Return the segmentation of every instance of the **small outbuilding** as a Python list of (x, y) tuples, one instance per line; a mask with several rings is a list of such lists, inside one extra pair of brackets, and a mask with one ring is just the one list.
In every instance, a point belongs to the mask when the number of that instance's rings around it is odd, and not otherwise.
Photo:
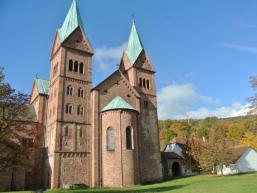
[(217, 174), (222, 175), (228, 175), (242, 173), (253, 172), (257, 172), (257, 151), (250, 147), (239, 146), (235, 146), (232, 150), (235, 159), (234, 163), (229, 165), (230, 166), (223, 166), (222, 171), (220, 167), (218, 168), (217, 173)]

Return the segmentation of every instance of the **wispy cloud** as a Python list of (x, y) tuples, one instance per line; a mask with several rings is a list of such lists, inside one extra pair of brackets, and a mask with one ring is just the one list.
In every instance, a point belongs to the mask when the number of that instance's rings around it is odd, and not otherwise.
[[(187, 115), (188, 117), (198, 119), (215, 116), (221, 118), (233, 117), (238, 116), (243, 116), (247, 114), (249, 105), (248, 104), (244, 105), (239, 103), (234, 103), (229, 106), (223, 106), (213, 109), (209, 109), (205, 107), (202, 107), (197, 109), (193, 111), (189, 111)], [(181, 118), (183, 118), (182, 116)]]
[(217, 46), (228, 48), (241, 51), (245, 51), (253, 53), (255, 53), (256, 55), (257, 51), (257, 47), (251, 46), (242, 45), (238, 44), (225, 43), (217, 42), (212, 43)]
[(213, 116), (220, 117), (231, 117), (236, 116), (245, 115), (249, 105), (245, 105), (238, 103), (234, 103), (230, 105), (226, 106), (222, 106), (214, 108), (210, 107), (217, 104), (217, 100), (209, 96), (203, 95), (197, 92), (196, 88), (191, 84), (172, 84), (162, 88), (158, 94), (158, 114), (160, 119), (180, 119), (193, 118), (197, 119), (209, 117)]
[(110, 65), (114, 65), (118, 64), (121, 58), (123, 50), (124, 50), (127, 44), (128, 43), (123, 43), (122, 45), (111, 47), (105, 47), (107, 46), (96, 48), (95, 51), (95, 55), (94, 57), (98, 65), (98, 70), (101, 71), (106, 71)]
[(257, 28), (257, 24), (252, 24), (243, 22), (239, 22), (238, 24), (244, 27), (251, 28)]

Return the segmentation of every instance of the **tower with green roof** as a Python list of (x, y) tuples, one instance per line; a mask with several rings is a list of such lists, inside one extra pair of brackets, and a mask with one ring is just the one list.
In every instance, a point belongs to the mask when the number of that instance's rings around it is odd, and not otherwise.
[(141, 169), (142, 167), (141, 175), (142, 181), (146, 182), (149, 181), (154, 181), (162, 179), (162, 170), (160, 158), (159, 143), (158, 121), (157, 110), (156, 86), (155, 81), (155, 73), (154, 66), (151, 61), (147, 53), (140, 37), (134, 20), (133, 20), (129, 36), (128, 43), (127, 47), (124, 52), (120, 64), (120, 69), (127, 78), (132, 86), (136, 89), (140, 96), (140, 122), (141, 132), (139, 136), (142, 143), (140, 147), (141, 163)]
[[(85, 28), (83, 24), (76, 0), (73, 0), (62, 25), (56, 32), (50, 59), (51, 63), (48, 104), (47, 109), (47, 119), (45, 136), (46, 140), (46, 148), (48, 152), (47, 161), (50, 167), (46, 167), (45, 175), (48, 179), (46, 181), (48, 187), (55, 188), (65, 188), (72, 184), (90, 184), (90, 171), (89, 167), (90, 161), (90, 148), (89, 139), (91, 119), (90, 108), (90, 92), (92, 85), (92, 61), (93, 51), (85, 33)], [(46, 92), (45, 87), (40, 88)]]

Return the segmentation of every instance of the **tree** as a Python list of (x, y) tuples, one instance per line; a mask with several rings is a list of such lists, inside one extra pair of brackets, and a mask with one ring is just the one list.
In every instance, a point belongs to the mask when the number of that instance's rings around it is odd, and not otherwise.
[(229, 140), (231, 140), (236, 143), (240, 143), (240, 141), (242, 138), (245, 132), (245, 128), (244, 125), (243, 125), (239, 123), (235, 124), (237, 123), (233, 123), (228, 126), (228, 131), (227, 136)]
[(28, 96), (22, 93), (16, 93), (14, 89), (13, 90), (9, 84), (4, 82), (4, 75), (2, 67), (0, 70), (0, 170), (11, 168), (17, 165), (22, 166), (26, 166), (28, 163), (28, 158), (30, 155), (30, 148), (28, 148), (28, 144), (30, 147), (33, 140), (28, 142), (28, 138), (34, 135), (34, 131), (30, 129), (27, 129), (27, 125), (24, 121), (24, 117), (28, 117)]
[(226, 136), (226, 130), (218, 125), (215, 127), (211, 128), (208, 137), (207, 141), (204, 143), (203, 148), (199, 161), (201, 168), (202, 168), (206, 170), (216, 170), (219, 168), (221, 169), (221, 173), (223, 173), (223, 168), (224, 164), (226, 166), (232, 163), (234, 159), (232, 152), (231, 146), (228, 142)]
[(184, 149), (182, 153), (184, 158), (183, 160), (184, 166), (185, 164), (186, 169), (195, 170), (200, 170), (200, 166), (199, 159), (202, 153), (202, 150), (203, 146), (201, 141), (197, 139), (193, 138), (186, 140), (186, 144)]
[(249, 131), (247, 132), (246, 132), (240, 142), (242, 145), (254, 148), (257, 152), (257, 136), (253, 133)]
[[(251, 104), (249, 114), (256, 114), (257, 112), (257, 93), (254, 93), (256, 94), (248, 99)], [(251, 76), (250, 79), (251, 86), (255, 91), (257, 87), (257, 76)]]

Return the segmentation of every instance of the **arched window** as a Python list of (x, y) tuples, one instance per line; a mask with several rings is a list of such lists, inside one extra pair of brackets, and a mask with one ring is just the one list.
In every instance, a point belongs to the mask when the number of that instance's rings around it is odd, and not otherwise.
[(126, 149), (133, 149), (133, 148), (132, 139), (133, 141), (132, 136), (132, 128), (131, 127), (127, 127), (126, 130)]
[(82, 137), (82, 128), (80, 128), (79, 131), (79, 136)]
[(80, 88), (78, 90), (78, 97), (83, 97), (83, 90), (84, 89)]
[(147, 80), (147, 89), (149, 89), (149, 80)]
[(80, 104), (77, 108), (77, 115), (83, 115), (83, 108)]
[(73, 61), (71, 60), (69, 60), (69, 71), (73, 71)]
[(67, 105), (66, 103), (65, 113), (67, 114), (71, 114), (72, 112), (72, 105), (68, 103)]
[(67, 85), (66, 93), (68, 96), (72, 96), (73, 94), (73, 88), (69, 85), (68, 87)]
[(139, 78), (139, 87), (142, 87), (142, 78)]
[(114, 129), (110, 127), (107, 129), (107, 150), (110, 151), (114, 151), (115, 149), (115, 142), (114, 133)]
[(143, 86), (145, 89), (146, 84), (145, 86), (146, 83), (144, 78), (143, 81)]
[(78, 62), (76, 60), (74, 63), (74, 72), (78, 72)]
[(65, 127), (65, 131), (64, 132), (65, 136), (69, 136), (69, 128), (67, 127)]
[(83, 70), (84, 66), (82, 61), (79, 65), (79, 71), (82, 75), (83, 74)]

